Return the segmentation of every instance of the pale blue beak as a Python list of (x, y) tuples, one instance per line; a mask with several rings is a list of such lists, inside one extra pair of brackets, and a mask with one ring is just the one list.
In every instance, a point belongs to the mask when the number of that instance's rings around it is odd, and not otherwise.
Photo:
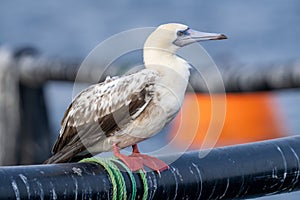
[(173, 43), (178, 46), (181, 47), (185, 46), (192, 43), (209, 40), (218, 40), (227, 39), (227, 36), (223, 35), (225, 34), (213, 33), (209, 33), (197, 31), (193, 30), (188, 28), (188, 29), (182, 31), (178, 31), (177, 33), (177, 37), (175, 41)]

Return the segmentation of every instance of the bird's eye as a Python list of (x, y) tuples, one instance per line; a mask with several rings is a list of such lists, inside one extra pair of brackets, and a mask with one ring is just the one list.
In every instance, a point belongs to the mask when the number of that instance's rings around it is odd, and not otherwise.
[(184, 35), (183, 31), (177, 31), (177, 36), (181, 36)]

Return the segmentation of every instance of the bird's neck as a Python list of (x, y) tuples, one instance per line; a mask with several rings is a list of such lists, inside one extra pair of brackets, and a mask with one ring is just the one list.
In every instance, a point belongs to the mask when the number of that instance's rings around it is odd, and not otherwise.
[(190, 74), (189, 70), (190, 66), (185, 60), (177, 56), (175, 53), (162, 50), (144, 48), (144, 63), (146, 68), (156, 70), (160, 75), (160, 82), (162, 85), (162, 87), (166, 87), (166, 89), (176, 94), (182, 102), (184, 95), (188, 82)]

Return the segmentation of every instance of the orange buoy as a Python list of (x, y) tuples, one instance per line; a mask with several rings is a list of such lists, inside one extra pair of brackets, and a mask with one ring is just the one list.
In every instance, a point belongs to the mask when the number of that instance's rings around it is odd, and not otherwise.
[(173, 125), (171, 128), (170, 139), (172, 139), (174, 143), (180, 147), (185, 147), (187, 146), (191, 149), (195, 149), (236, 144), (244, 143), (275, 138), (282, 137), (285, 129), (281, 119), (280, 113), (273, 99), (273, 94), (260, 92), (261, 93), (235, 93), (223, 95), (193, 94), (187, 94), (181, 110), (179, 114), (174, 121)]

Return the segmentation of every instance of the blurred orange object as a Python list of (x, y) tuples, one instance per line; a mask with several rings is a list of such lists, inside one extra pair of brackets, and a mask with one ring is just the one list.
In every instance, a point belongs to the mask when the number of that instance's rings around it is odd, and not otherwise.
[[(273, 99), (272, 93), (264, 93), (251, 93), (218, 95), (214, 95), (210, 96), (206, 94), (187, 94), (181, 110), (179, 114), (174, 121), (171, 131), (169, 140), (171, 138), (177, 147), (187, 147), (190, 149), (198, 149), (202, 147), (209, 147), (221, 146), (244, 143), (275, 138), (284, 136), (284, 126), (282, 122), (280, 114)], [(213, 101), (218, 103), (212, 104)], [(218, 131), (217, 125), (220, 127)], [(202, 144), (206, 141), (207, 144)]]

